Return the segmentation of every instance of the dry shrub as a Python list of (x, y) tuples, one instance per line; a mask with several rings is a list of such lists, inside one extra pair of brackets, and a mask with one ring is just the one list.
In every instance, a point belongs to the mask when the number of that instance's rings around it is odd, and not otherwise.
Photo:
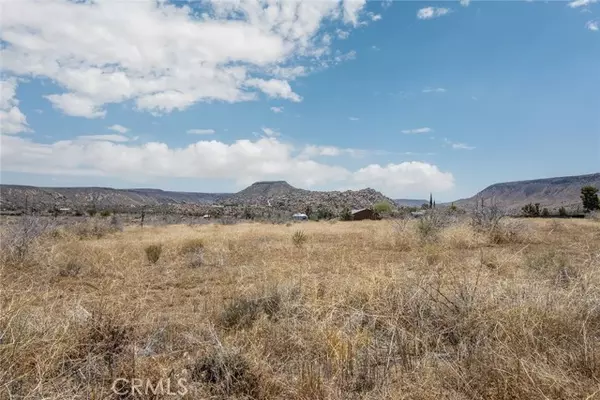
[(457, 224), (455, 225), (451, 225), (443, 230), (440, 235), (441, 237), (441, 241), (449, 247), (457, 249), (471, 249), (481, 245), (480, 235), (477, 234), (472, 227), (466, 224)]
[(181, 245), (180, 250), (182, 254), (186, 255), (191, 253), (193, 254), (203, 250), (205, 248), (205, 244), (203, 239), (201, 238), (195, 238), (191, 239), (188, 239), (184, 241)]
[(4, 262), (15, 264), (19, 264), (28, 263), (32, 261), (30, 257), (35, 247), (42, 235), (53, 228), (48, 220), (34, 216), (22, 216), (12, 223), (7, 223), (0, 231), (0, 243), (1, 257)]
[(64, 277), (73, 277), (78, 276), (81, 271), (84, 267), (81, 263), (75, 260), (70, 260), (65, 263), (59, 266), (59, 276)]
[(70, 228), (79, 239), (100, 239), (108, 235), (116, 233), (122, 230), (118, 223), (114, 224), (113, 225), (112, 220), (107, 222), (105, 219), (99, 219), (93, 218), (77, 224)]
[(307, 242), (308, 238), (304, 231), (298, 230), (297, 232), (296, 230), (292, 236), (292, 240), (293, 244), (297, 247), (301, 247), (302, 246)]
[(156, 264), (160, 258), (163, 248), (162, 244), (153, 244), (145, 247), (145, 251), (148, 261), (153, 264)]
[(415, 235), (409, 220), (407, 219), (398, 219), (393, 222), (393, 234), (394, 248), (400, 251), (408, 251), (415, 246)]
[(231, 396), (256, 399), (260, 397), (260, 378), (254, 371), (249, 361), (237, 350), (226, 349), (221, 346), (217, 346), (211, 352), (200, 358), (190, 367), (192, 381), (202, 383), (208, 386), (210, 391), (215, 395), (229, 397)]
[(265, 292), (259, 297), (238, 297), (226, 305), (219, 318), (220, 325), (227, 329), (235, 328), (238, 329), (245, 329), (251, 327), (254, 322), (258, 319), (261, 314), (265, 314), (270, 319), (275, 319), (282, 306), (282, 295), (278, 290), (273, 289)]

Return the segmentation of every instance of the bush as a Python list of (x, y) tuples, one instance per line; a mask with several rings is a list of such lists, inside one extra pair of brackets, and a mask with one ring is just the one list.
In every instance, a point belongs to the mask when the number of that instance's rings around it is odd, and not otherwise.
[(424, 216), (419, 219), (417, 225), (417, 231), (421, 241), (426, 242), (431, 242), (436, 241), (440, 232), (449, 222), (448, 218), (439, 211), (432, 210), (427, 212)]
[(50, 229), (50, 225), (48, 221), (34, 216), (22, 216), (13, 224), (8, 225), (1, 230), (0, 245), (2, 256), (13, 262), (19, 263), (25, 261), (29, 255), (37, 239)]
[(145, 251), (147, 258), (152, 264), (156, 264), (156, 263), (159, 259), (162, 253), (162, 244), (153, 244), (146, 247)]
[(251, 327), (254, 322), (262, 312), (270, 318), (274, 318), (281, 306), (281, 295), (277, 292), (261, 298), (254, 299), (238, 298), (226, 306), (219, 319), (222, 326), (229, 329), (233, 328), (244, 329)]
[(345, 221), (351, 221), (353, 218), (351, 211), (347, 208), (344, 208), (340, 214), (340, 220)]
[(307, 240), (307, 236), (306, 235), (303, 231), (299, 230), (292, 235), (292, 241), (295, 246), (300, 247), (305, 244)]
[(100, 212), (100, 216), (104, 218), (108, 217), (112, 214), (110, 210), (104, 210)]
[(528, 217), (538, 217), (541, 215), (540, 208), (540, 203), (536, 203), (534, 204), (530, 203), (522, 207), (521, 211), (523, 216)]
[(558, 212), (559, 216), (563, 217), (567, 217), (568, 215), (568, 214), (564, 206), (561, 206), (558, 210)]
[(88, 209), (87, 212), (90, 217), (94, 217), (97, 213), (97, 211), (94, 207), (93, 209)]
[(185, 255), (186, 254), (196, 253), (197, 252), (203, 250), (205, 246), (202, 238), (193, 238), (195, 239), (190, 239), (185, 241), (181, 246), (181, 253)]
[(372, 210), (380, 214), (388, 214), (392, 212), (392, 206), (389, 202), (382, 201), (382, 202), (375, 203)]
[(215, 348), (212, 353), (200, 358), (190, 368), (192, 380), (207, 385), (210, 391), (214, 394), (229, 398), (259, 398), (259, 385), (260, 381), (258, 377), (252, 370), (248, 361), (241, 354), (236, 351), (229, 351), (220, 346)]
[(59, 267), (59, 276), (64, 277), (73, 277), (79, 275), (80, 272), (83, 267), (79, 262), (75, 261), (68, 261), (67, 263)]
[(84, 222), (76, 224), (72, 228), (73, 232), (81, 239), (89, 239), (94, 238), (99, 239), (109, 234), (115, 233), (120, 230), (119, 226), (105, 221), (96, 220), (90, 221), (89, 220)]
[(543, 208), (541, 215), (542, 217), (546, 217), (546, 218), (550, 216), (550, 213), (548, 209), (547, 208)]

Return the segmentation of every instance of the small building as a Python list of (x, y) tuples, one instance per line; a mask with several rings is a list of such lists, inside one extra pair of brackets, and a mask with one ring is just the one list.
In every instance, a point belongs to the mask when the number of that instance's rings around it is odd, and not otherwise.
[(201, 217), (204, 219), (210, 219), (210, 215), (208, 214), (206, 214)]
[(352, 219), (355, 220), (377, 220), (381, 219), (381, 218), (378, 213), (374, 212), (372, 209), (365, 208), (361, 209), (351, 210)]
[(294, 219), (292, 220), (304, 221), (309, 219), (307, 215), (303, 213), (295, 213), (297, 214), (293, 214), (292, 218)]
[(425, 210), (421, 210), (419, 211), (415, 211), (411, 212), (411, 215), (415, 218), (420, 218), (426, 215), (426, 211)]

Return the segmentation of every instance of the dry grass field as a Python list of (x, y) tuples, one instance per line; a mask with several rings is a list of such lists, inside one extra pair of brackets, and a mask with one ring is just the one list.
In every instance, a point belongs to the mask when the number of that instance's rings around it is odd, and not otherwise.
[[(495, 233), (476, 230), (464, 221), (431, 232), (416, 221), (307, 222), (284, 225), (249, 223), (230, 225), (127, 227), (121, 232), (83, 234), (72, 226), (46, 232), (19, 253), (3, 243), (0, 275), (0, 399), (89, 399), (126, 398), (157, 399), (490, 399), (600, 399), (600, 223), (586, 220), (505, 220)], [(170, 380), (173, 394), (133, 389), (136, 379), (155, 383)], [(176, 393), (181, 378), (187, 390)], [(110, 389), (118, 378), (117, 393)]]

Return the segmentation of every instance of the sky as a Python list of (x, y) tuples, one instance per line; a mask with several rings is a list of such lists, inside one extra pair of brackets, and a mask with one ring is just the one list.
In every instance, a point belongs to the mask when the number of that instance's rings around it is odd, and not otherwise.
[(195, 192), (235, 192), (258, 180), (285, 180), (297, 187), (316, 190), (376, 189), (393, 198), (428, 198), (430, 192), (442, 202), (469, 197), (492, 183), (600, 172), (600, 4), (597, 0), (551, 1), (336, 1), (214, 0), (191, 2), (136, 0), (69, 1), (65, 0), (0, 0), (0, 182), (41, 186), (104, 186), (120, 188), (144, 187)]

